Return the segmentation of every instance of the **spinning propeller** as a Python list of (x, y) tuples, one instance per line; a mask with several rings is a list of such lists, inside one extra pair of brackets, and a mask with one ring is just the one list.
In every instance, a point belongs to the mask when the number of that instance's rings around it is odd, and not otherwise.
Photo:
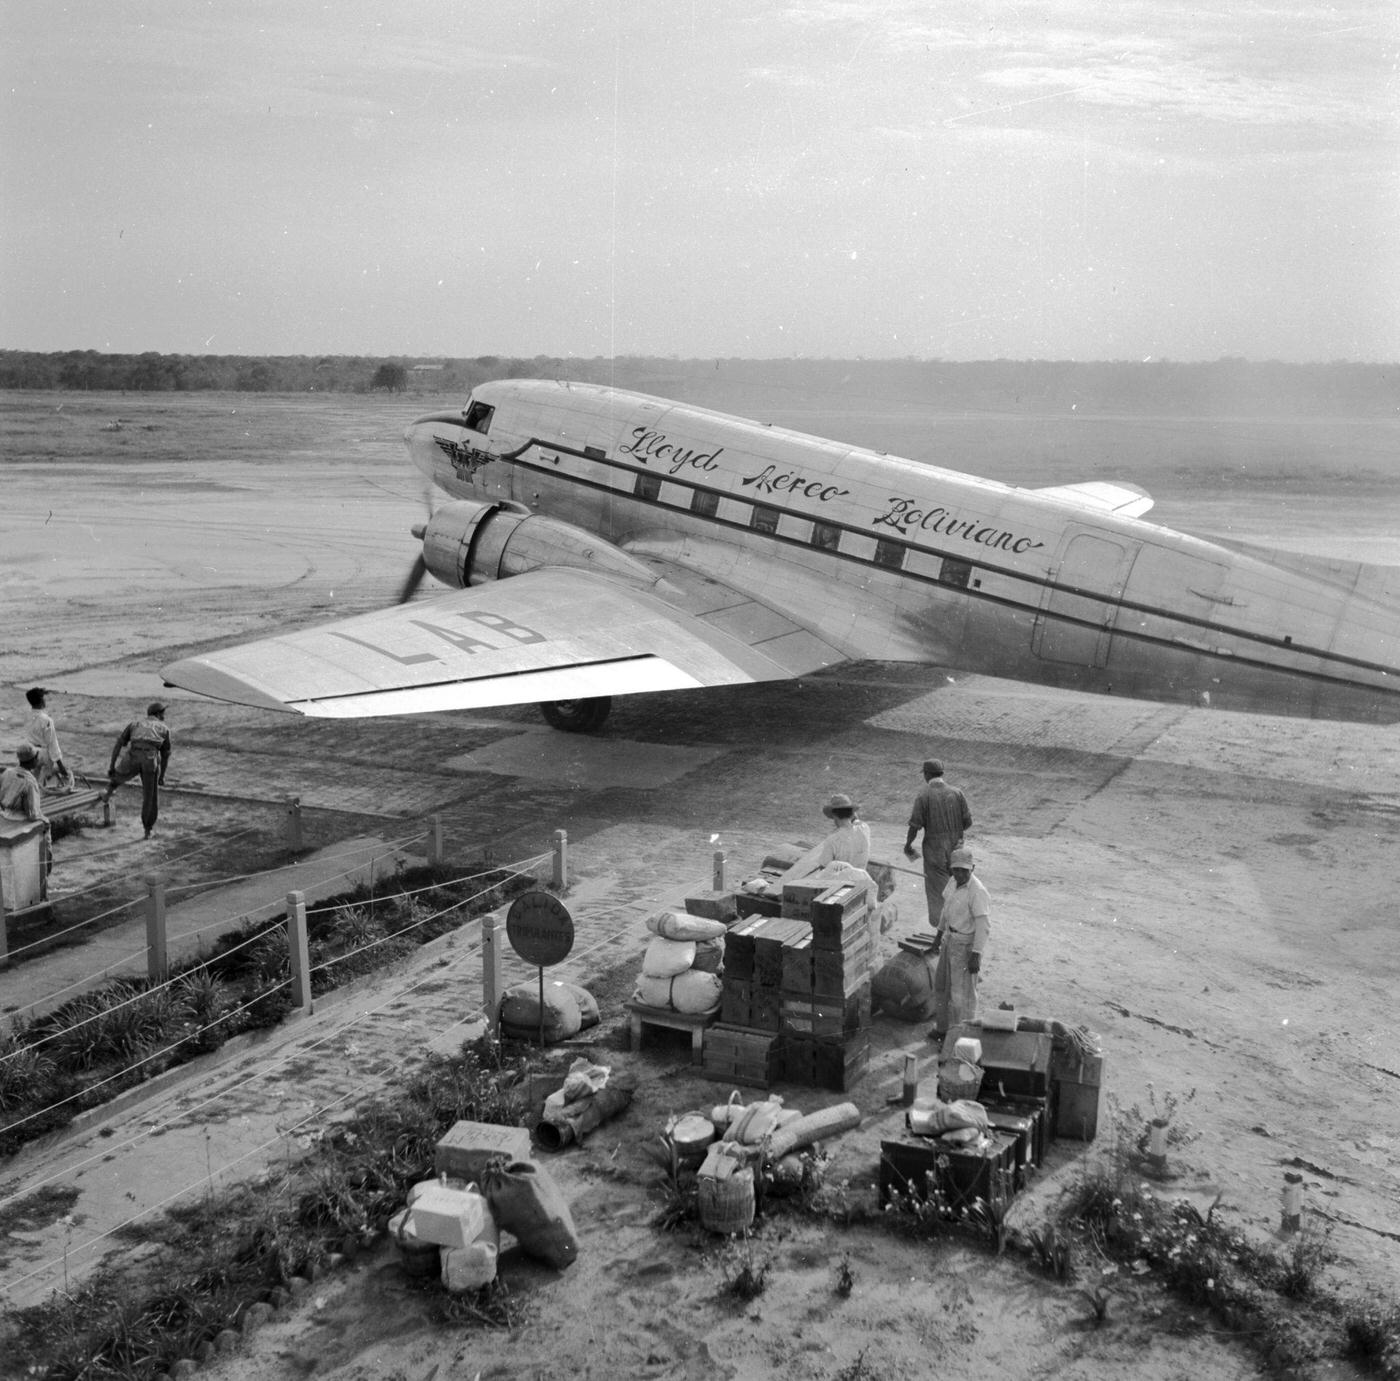
[[(400, 591), (397, 603), (402, 605), (412, 599), (417, 592), (427, 572), (426, 561), (420, 545), (420, 551), (409, 572)], [(412, 534), (421, 544), (426, 532), (426, 522), (415, 524), (411, 530)], [(430, 519), (432, 515), (432, 485), (427, 485), (424, 492), (424, 503)]]

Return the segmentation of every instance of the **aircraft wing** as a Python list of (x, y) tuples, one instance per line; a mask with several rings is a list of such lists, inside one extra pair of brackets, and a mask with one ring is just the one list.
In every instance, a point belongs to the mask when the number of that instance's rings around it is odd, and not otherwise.
[(1154, 501), (1146, 491), (1133, 485), (1104, 481), (1090, 481), (1070, 485), (1041, 488), (1031, 491), (1042, 496), (1074, 503), (1097, 512), (1114, 513), (1128, 517), (1138, 517), (1152, 508)]
[(700, 578), (645, 590), (596, 572), (562, 567), (547, 567), (471, 588), (178, 661), (161, 669), (166, 684), (222, 700), (334, 719), (405, 714), (793, 678), (847, 659), (844, 653), (776, 610), (717, 582)]

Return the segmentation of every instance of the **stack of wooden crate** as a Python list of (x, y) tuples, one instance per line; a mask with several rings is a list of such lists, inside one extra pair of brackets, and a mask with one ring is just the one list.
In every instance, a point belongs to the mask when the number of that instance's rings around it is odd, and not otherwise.
[(705, 1030), (702, 1052), (702, 1073), (716, 1079), (766, 1087), (777, 1080), (838, 1090), (850, 1089), (869, 1065), (873, 952), (868, 917), (872, 900), (864, 883), (842, 881), (838, 875), (820, 874), (783, 885), (780, 915), (750, 915), (731, 925), (726, 938), (719, 1022)]

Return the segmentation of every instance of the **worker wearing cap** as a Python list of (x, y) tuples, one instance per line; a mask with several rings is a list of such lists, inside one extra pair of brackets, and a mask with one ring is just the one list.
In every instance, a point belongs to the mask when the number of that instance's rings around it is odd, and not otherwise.
[(170, 731), (163, 721), (167, 706), (159, 701), (149, 704), (144, 718), (134, 720), (125, 727), (113, 746), (108, 772), (109, 785), (103, 799), (110, 799), (117, 786), (139, 774), (143, 793), (141, 817), (146, 839), (150, 837), (158, 816), (158, 787), (164, 784), (171, 748)]
[(53, 719), (47, 712), (46, 699), (48, 692), (44, 687), (33, 687), (25, 693), (31, 711), (23, 730), (23, 739), (36, 748), (38, 755), (38, 763), (34, 774), (42, 789), (72, 790), (72, 775), (64, 764)]
[(925, 783), (912, 806), (904, 852), (911, 861), (918, 856), (914, 849), (914, 841), (922, 830), (922, 859), (930, 929), (938, 930), (945, 890), (951, 878), (950, 854), (963, 844), (964, 833), (972, 824), (972, 816), (963, 791), (946, 783), (942, 761), (930, 758), (921, 765)]
[(934, 943), (939, 960), (934, 979), (934, 1026), (929, 1035), (938, 1041), (956, 1025), (977, 1020), (978, 980), (990, 932), (990, 896), (984, 884), (973, 875), (974, 861), (969, 848), (953, 849), (950, 860), (952, 875), (946, 889)]
[(782, 876), (783, 881), (797, 880), (836, 862), (847, 863), (860, 870), (866, 869), (870, 857), (871, 837), (868, 824), (858, 818), (859, 808), (849, 796), (837, 793), (831, 796), (821, 810), (834, 827), (825, 838), (790, 866)]
[(17, 765), (7, 766), (0, 773), (0, 816), (13, 820), (27, 820), (39, 822), (48, 828), (48, 821), (42, 810), (42, 795), (35, 773), (39, 758), (38, 750), (29, 742), (22, 742), (16, 749)]

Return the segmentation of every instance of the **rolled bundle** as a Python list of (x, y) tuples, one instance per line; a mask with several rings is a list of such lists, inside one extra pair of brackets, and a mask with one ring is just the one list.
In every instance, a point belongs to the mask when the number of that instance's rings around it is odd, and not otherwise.
[(724, 922), (673, 911), (661, 911), (648, 918), (646, 922), (647, 929), (654, 935), (676, 941), (696, 941), (720, 938), (726, 933), (727, 927)]
[(837, 1135), (860, 1125), (861, 1115), (857, 1106), (850, 1102), (835, 1105), (807, 1115), (781, 1128), (773, 1134), (768, 1150), (770, 1159), (775, 1161), (800, 1148), (830, 1136)]
[(612, 1077), (602, 1089), (572, 1102), (553, 1103), (553, 1098), (546, 1101), (541, 1120), (535, 1131), (536, 1142), (545, 1150), (557, 1152), (573, 1142), (581, 1142), (588, 1133), (606, 1120), (630, 1106), (636, 1087), (636, 1075), (622, 1074)]

